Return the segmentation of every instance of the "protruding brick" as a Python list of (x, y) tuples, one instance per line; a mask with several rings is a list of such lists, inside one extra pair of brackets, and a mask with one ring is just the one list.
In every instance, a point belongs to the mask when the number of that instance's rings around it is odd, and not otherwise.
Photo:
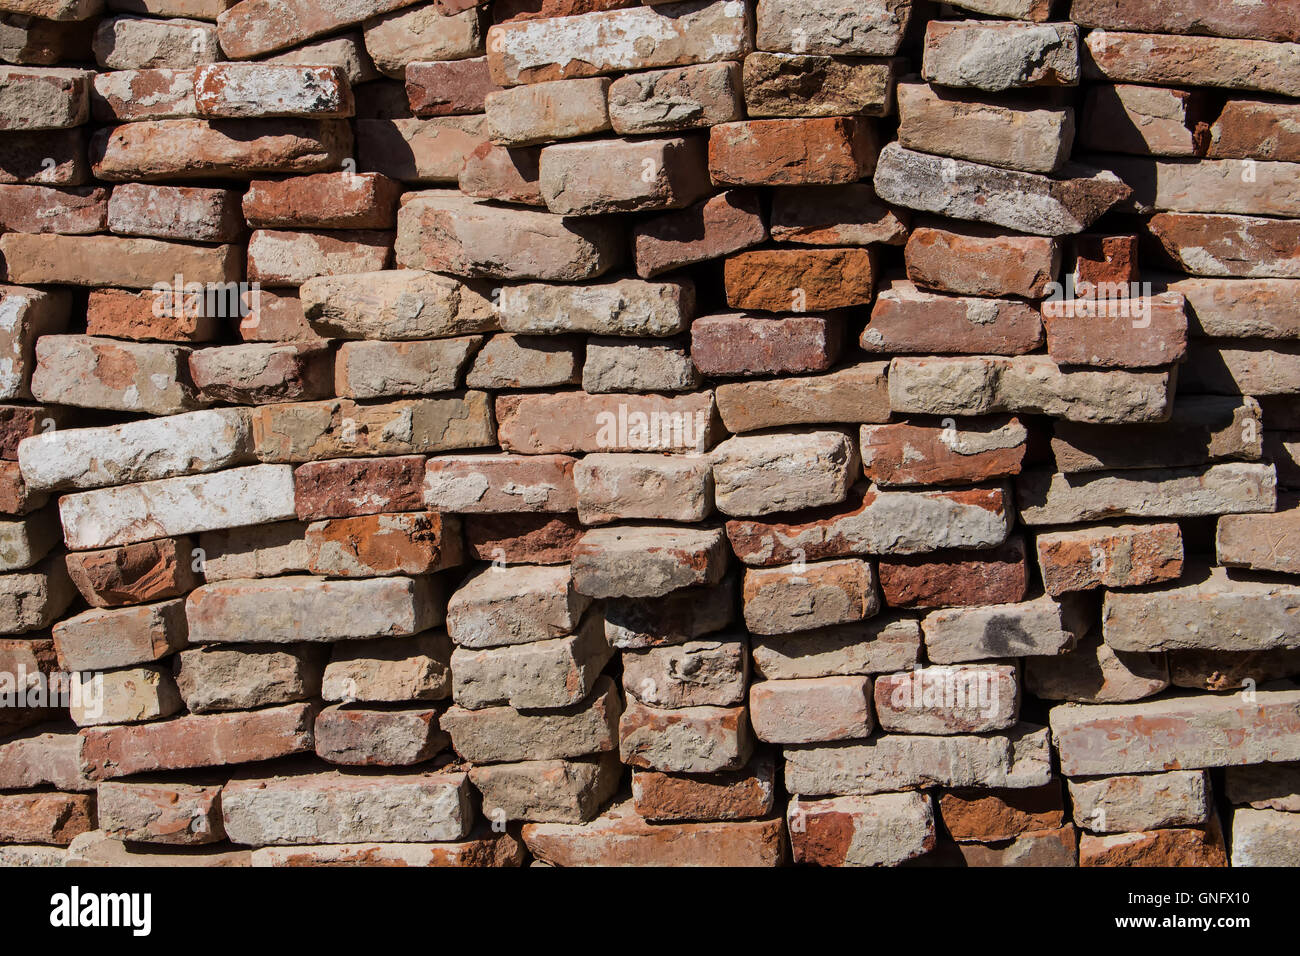
[(1000, 355), (1020, 355), (1037, 349), (1043, 343), (1043, 328), (1038, 312), (1032, 306), (1018, 300), (948, 296), (922, 291), (906, 280), (896, 279), (876, 299), (869, 322), (861, 334), (859, 344), (866, 352), (888, 354), (939, 354), (958, 353)]
[(1172, 523), (1153, 524), (1113, 524), (1039, 534), (1036, 539), (1037, 558), (1045, 589), (1053, 595), (1102, 587), (1112, 588), (1135, 587), (1178, 579), (1183, 569), (1183, 544), (1179, 525)]
[(922, 75), (926, 81), (945, 86), (997, 91), (1026, 87), (1075, 86), (1079, 81), (1079, 28), (1073, 23), (1044, 24), (1003, 21), (936, 21), (927, 24), (923, 56)]
[(868, 563), (855, 559), (842, 559), (809, 564), (746, 570), (744, 581), (744, 618), (749, 631), (759, 634), (779, 634), (811, 630), (839, 624), (858, 622), (876, 614), (880, 606), (874, 571)]
[(623, 136), (675, 132), (690, 129), (705, 128), (742, 119), (744, 114), (740, 70), (737, 64), (724, 62), (693, 65), (658, 71), (634, 73), (615, 79), (608, 88), (608, 110), (610, 123), (616, 133)]
[(280, 180), (253, 180), (242, 199), (242, 212), (249, 225), (260, 228), (279, 227), (330, 229), (391, 229), (394, 225), (400, 185), (379, 173), (326, 172)]
[(160, 659), (187, 646), (187, 629), (184, 600), (174, 599), (157, 603), (117, 609), (90, 609), (60, 622), (51, 630), (61, 665), (67, 671), (87, 672), (146, 664)]
[(943, 228), (923, 226), (913, 230), (907, 238), (905, 251), (907, 276), (917, 288), (969, 296), (997, 297), (1010, 295), (1037, 298), (1047, 294), (1049, 285), (1059, 274), (1062, 256), (1059, 243), (1053, 238), (1009, 234), (1000, 230), (971, 224), (945, 223)]

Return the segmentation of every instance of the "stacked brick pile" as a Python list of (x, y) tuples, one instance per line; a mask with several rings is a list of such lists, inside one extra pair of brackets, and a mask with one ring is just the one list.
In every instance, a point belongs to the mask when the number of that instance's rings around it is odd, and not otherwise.
[(1300, 4), (1201, 0), (697, 0), (669, 5), (609, 0), (0, 0), (0, 507), (0, 861), (7, 864), (344, 865), (688, 864), (1217, 866), (1300, 863), (1300, 511), (1300, 235)]

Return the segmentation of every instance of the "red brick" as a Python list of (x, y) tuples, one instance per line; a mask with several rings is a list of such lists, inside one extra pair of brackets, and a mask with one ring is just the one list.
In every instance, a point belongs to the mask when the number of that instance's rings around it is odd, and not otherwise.
[(703, 374), (713, 376), (747, 376), (825, 371), (832, 366), (840, 354), (844, 331), (841, 318), (833, 316), (809, 315), (789, 315), (785, 317), (764, 317), (734, 313), (701, 317), (691, 325), (691, 358)]
[(1165, 366), (1182, 361), (1187, 349), (1187, 321), (1184, 299), (1180, 293), (1163, 293), (1156, 296), (1133, 299), (1103, 298), (1046, 301), (1041, 305), (1049, 355), (1059, 364), (1111, 368), (1137, 368)]
[(573, 557), (575, 546), (585, 529), (574, 514), (547, 515), (515, 512), (497, 515), (468, 515), (463, 519), (467, 552), (479, 561), (498, 561), (507, 564), (539, 564), (548, 565), (569, 563)]
[(459, 174), (459, 189), (469, 196), (535, 206), (544, 206), (539, 183), (539, 167), (540, 147), (508, 148), (484, 141), (468, 155)]
[(945, 791), (938, 798), (938, 808), (942, 821), (952, 837), (959, 842), (997, 842), (1014, 838), (1028, 832), (1060, 828), (1065, 822), (1065, 809), (1060, 781), (1055, 780), (1043, 786), (1023, 789), (962, 789)]
[(220, 806), (220, 786), (139, 782), (104, 782), (97, 789), (97, 819), (100, 829), (117, 840), (167, 845), (202, 845), (221, 841), (225, 837)]
[(139, 183), (126, 183), (115, 186), (108, 204), (107, 228), (117, 234), (201, 242), (236, 242), (243, 236), (244, 227), (239, 208), (239, 195), (234, 190), (150, 185)]
[(310, 278), (324, 275), (371, 272), (386, 269), (391, 259), (394, 237), (391, 231), (365, 230), (312, 231), (262, 230), (258, 229), (250, 237), (247, 252), (247, 274), (249, 279), (270, 286), (300, 286)]
[(1098, 836), (1087, 833), (1081, 835), (1079, 847), (1079, 867), (1226, 867), (1228, 863), (1222, 833), (1215, 817), (1207, 828), (1174, 828)]
[(717, 258), (764, 241), (767, 237), (757, 194), (742, 190), (728, 190), (685, 209), (668, 213), (638, 224), (633, 231), (634, 252), (638, 276), (648, 278), (684, 266)]
[(1004, 546), (991, 552), (960, 552), (929, 556), (882, 558), (878, 566), (881, 589), (886, 604), (896, 607), (926, 608), (1016, 603), (1028, 597), (1029, 571), (1024, 544), (1020, 538), (1013, 538)]
[(903, 422), (863, 425), (860, 432), (862, 461), (866, 476), (882, 486), (935, 485), (973, 483), (1019, 473), (1027, 448), (1028, 432), (1016, 417), (965, 417), (946, 421), (940, 426)]
[(1207, 156), (1214, 158), (1251, 158), (1261, 160), (1300, 162), (1300, 104), (1265, 100), (1233, 100), (1227, 101), (1212, 125)]
[(0, 795), (0, 842), (20, 844), (45, 844), (68, 845), (75, 836), (94, 829), (94, 799), (88, 794), (39, 793)]
[(305, 463), (294, 470), (295, 506), (299, 520), (347, 517), (387, 512), (414, 511), (423, 509), (424, 458), (420, 455), (387, 458), (341, 459)]
[(1121, 283), (1127, 286), (1139, 280), (1138, 235), (1116, 235), (1082, 234), (1072, 240), (1074, 255), (1074, 275), (1076, 287), (1084, 283), (1094, 288), (1100, 283), (1112, 284)]
[(868, 121), (850, 117), (762, 120), (723, 124), (710, 129), (709, 170), (715, 185), (795, 185), (851, 183), (873, 173), (879, 147), (874, 126)]
[(973, 224), (946, 223), (944, 228), (918, 227), (908, 236), (905, 251), (907, 277), (919, 288), (962, 295), (996, 297), (1009, 295), (1036, 298), (1046, 295), (1048, 285), (1056, 278), (1062, 262), (1059, 242), (1052, 238), (1005, 233), (995, 228)]
[(243, 198), (243, 215), (250, 225), (258, 228), (277, 227), (332, 229), (391, 229), (395, 227), (397, 202), (402, 190), (400, 184), (378, 173), (329, 172), (277, 180), (253, 180)]
[(67, 555), (66, 563), (69, 576), (85, 600), (94, 607), (113, 607), (158, 601), (186, 594), (200, 582), (194, 570), (193, 539), (186, 537), (161, 539), (96, 551), (75, 552)]
[(0, 185), (0, 228), (7, 232), (87, 234), (104, 231), (108, 206), (108, 191), (101, 188), (86, 187), (58, 188), (34, 185)]
[(412, 112), (418, 117), (484, 113), (486, 94), (502, 89), (492, 80), (486, 57), (434, 62), (414, 62), (407, 65), (405, 75), (406, 90)]
[(404, 512), (395, 514), (366, 515), (313, 522), (306, 530), (305, 545), (308, 555), (307, 569), (315, 574), (343, 577), (366, 577), (393, 574), (424, 575), (461, 564), (462, 558), (459, 520), (455, 517), (426, 512)]
[(728, 305), (737, 309), (783, 312), (821, 311), (869, 304), (874, 297), (876, 269), (874, 253), (867, 248), (818, 248), (814, 249), (774, 249), (743, 252), (729, 257), (724, 264), (724, 278)]
[(216, 338), (221, 324), (219, 315), (208, 314), (204, 297), (185, 293), (177, 297), (172, 290), (162, 293), (151, 290), (138, 291), (121, 289), (95, 288), (88, 294), (86, 318), (88, 335), (144, 341), (177, 342), (205, 342)]
[(1042, 324), (1036, 308), (1020, 300), (948, 296), (922, 291), (907, 280), (896, 279), (878, 295), (869, 322), (860, 337), (859, 344), (866, 352), (891, 354), (943, 354), (1020, 355), (1037, 349), (1043, 342)]

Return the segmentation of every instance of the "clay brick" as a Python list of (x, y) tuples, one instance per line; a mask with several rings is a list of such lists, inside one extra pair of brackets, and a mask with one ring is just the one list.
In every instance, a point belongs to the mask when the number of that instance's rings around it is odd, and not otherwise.
[(728, 257), (724, 265), (724, 278), (728, 304), (733, 308), (747, 310), (783, 311), (829, 310), (869, 304), (874, 296), (877, 271), (873, 252), (869, 249), (851, 248), (815, 248), (793, 250), (779, 249), (742, 252)]
[(95, 288), (89, 291), (86, 311), (87, 333), (91, 336), (134, 340), (185, 343), (205, 342), (217, 338), (222, 319), (239, 307), (237, 299), (233, 310), (227, 308), (230, 298), (226, 292), (214, 293), (210, 304), (207, 294), (188, 293), (182, 290), (178, 296), (174, 288), (159, 288), (140, 291), (117, 289)]
[(1053, 238), (1016, 235), (972, 224), (945, 223), (944, 227), (919, 226), (908, 235), (905, 250), (907, 277), (917, 288), (960, 295), (988, 297), (1015, 296), (1038, 298), (1047, 294), (1049, 286), (1059, 274), (1062, 256), (1060, 244)]
[(1128, 299), (1103, 298), (1048, 301), (1041, 306), (1049, 355), (1057, 364), (1097, 367), (1137, 368), (1169, 365), (1181, 361), (1186, 353), (1187, 322), (1182, 296), (1177, 293), (1165, 293), (1155, 297)]
[(1155, 85), (1182, 85), (1219, 87), (1297, 96), (1300, 86), (1291, 71), (1291, 51), (1289, 45), (1255, 40), (1184, 35), (1176, 36), (1137, 32), (1119, 32), (1099, 29), (1088, 32), (1082, 53), (1085, 78)]
[(329, 349), (308, 345), (269, 343), (250, 343), (194, 350), (188, 357), (188, 370), (201, 402), (222, 402), (250, 405), (313, 400), (328, 396), (333, 391), (334, 355)]
[(744, 115), (740, 66), (734, 63), (709, 63), (665, 70), (635, 73), (615, 79), (608, 87), (608, 114), (613, 130), (620, 136), (675, 132), (690, 129), (705, 128), (742, 119)]
[(711, 128), (709, 143), (709, 174), (716, 185), (769, 185), (780, 186), (851, 183), (873, 173), (879, 148), (874, 127), (868, 121), (849, 117), (759, 120), (723, 124)]
[(103, 188), (77, 187), (69, 189), (29, 185), (2, 185), (0, 189), (0, 226), (9, 232), (38, 233), (54, 233), (68, 235), (82, 235), (101, 231), (105, 228), (108, 194)]
[(1223, 838), (1216, 817), (1207, 828), (1175, 828), (1100, 836), (1085, 833), (1079, 838), (1079, 867), (1226, 867), (1228, 863)]
[(1113, 85), (1099, 84), (1089, 86), (1084, 103), (1078, 135), (1080, 145), (1090, 150), (1164, 156), (1204, 156), (1211, 136), (1209, 124), (1211, 115), (1204, 92), (1118, 83)]
[(846, 8), (832, 0), (812, 0), (808, 3), (789, 0), (762, 0), (757, 11), (757, 47), (762, 50), (817, 54), (842, 54), (850, 56), (890, 56), (897, 52), (911, 19), (912, 7), (910, 0), (872, 0)]
[(337, 273), (360, 273), (383, 270), (389, 262), (393, 241), (393, 232), (370, 230), (315, 232), (258, 229), (250, 235), (248, 247), (248, 278), (270, 286), (300, 286), (310, 278)]
[(392, 271), (320, 276), (307, 280), (300, 289), (303, 312), (315, 331), (330, 338), (392, 340), (439, 339), (498, 329), (493, 303), (481, 285), (406, 267)]
[(758, 634), (784, 634), (861, 621), (875, 615), (880, 607), (874, 570), (870, 564), (856, 559), (841, 559), (807, 564), (745, 570), (744, 580), (744, 618), (749, 631)]
[[(470, 4), (456, 4), (463, 9), (453, 9), (451, 5), (440, 8), (437, 3), (412, 5), (405, 3), (384, 2), (383, 15), (364, 23), (365, 47), (379, 70), (395, 79), (402, 79), (405, 65), (418, 61), (451, 60), (481, 56), (484, 52), (484, 17)], [(388, 14), (397, 6), (404, 8)]]
[(32, 377), (33, 393), (39, 400), (87, 408), (100, 408), (158, 415), (174, 415), (201, 407), (203, 403), (196, 393), (189, 375), (188, 362), (189, 349), (169, 345), (120, 342), (111, 339), (77, 335), (45, 335), (38, 341), (36, 351), (37, 364)]
[[(479, 335), (458, 338), (411, 342), (348, 342), (343, 344), (335, 355), (333, 389), (323, 388), (326, 393), (332, 391), (340, 396), (363, 400), (386, 397), (415, 396), (454, 391), (462, 382), (466, 368), (485, 340)], [(469, 383), (476, 387), (501, 387), (490, 381), (479, 380)]]
[(494, 144), (509, 147), (521, 147), (586, 136), (611, 129), (606, 100), (610, 81), (602, 77), (584, 79), (558, 80), (499, 90), (486, 96), (484, 109), (489, 137)]
[(1292, 130), (1298, 107), (1294, 104), (1264, 100), (1229, 99), (1210, 128), (1210, 140), (1206, 155), (1215, 158), (1249, 158), (1261, 160), (1300, 161), (1300, 140)]
[(407, 637), (369, 639), (337, 643), (331, 646), (329, 663), (325, 666), (320, 692), (325, 701), (392, 703), (407, 701), (442, 700), (451, 697), (450, 658), (453, 646), (446, 633), (438, 630)]
[(619, 751), (622, 762), (633, 767), (685, 773), (707, 773), (738, 769), (746, 764), (753, 750), (754, 740), (745, 707), (722, 707), (700, 706), (668, 710), (648, 707), (631, 698), (627, 703), (619, 722)]
[(826, 677), (817, 679), (769, 680), (755, 683), (749, 691), (749, 710), (755, 735), (763, 741), (789, 744), (821, 742), (869, 736), (874, 725), (871, 704), (871, 679), (866, 677)]
[(101, 122), (197, 118), (198, 110), (194, 98), (194, 70), (190, 68), (164, 68), (118, 70), (94, 75), (91, 93), (91, 109), (93, 118)]
[(242, 0), (233, 7), (221, 13), (217, 20), (222, 50), (231, 58), (244, 59), (292, 46), (314, 37), (330, 33), (403, 6), (406, 0), (357, 0), (331, 8), (322, 8), (306, 0)]
[(308, 554), (307, 569), (315, 574), (343, 577), (365, 577), (397, 574), (410, 575), (430, 574), (461, 564), (462, 556), (459, 522), (457, 518), (428, 512), (407, 512), (338, 518), (312, 522), (306, 529), (305, 544)]
[(1020, 421), (1013, 417), (967, 418), (947, 421), (941, 427), (904, 422), (861, 426), (861, 454), (865, 475), (881, 487), (969, 483), (1018, 474), (1026, 451), (1028, 432)]
[(659, 139), (607, 140), (549, 145), (542, 150), (539, 161), (539, 185), (543, 199), (551, 213), (574, 216), (684, 208), (711, 192), (702, 137), (676, 137)]
[(713, 505), (713, 477), (711, 460), (701, 456), (614, 454), (588, 454), (572, 469), (578, 517), (585, 524), (604, 524), (623, 519), (637, 519), (694, 522), (703, 520), (711, 513)]
[(931, 21), (926, 27), (922, 72), (925, 81), (945, 86), (1000, 91), (1014, 88), (1048, 86), (1075, 86), (1079, 80), (1079, 28), (1071, 23), (1048, 24), (996, 21)]
[(1045, 595), (1015, 603), (941, 609), (929, 612), (921, 622), (928, 658), (935, 663), (957, 663), (1007, 657), (1057, 656), (1068, 651), (1087, 634), (1089, 607), (1083, 602), (1069, 595), (1059, 600)]
[(959, 842), (994, 842), (1011, 839), (1028, 832), (1058, 828), (1065, 822), (1062, 788), (1057, 780), (1042, 787), (1022, 789), (979, 790), (961, 789), (942, 792), (938, 800), (939, 815), (950, 835)]
[(687, 451), (699, 454), (716, 444), (718, 423), (712, 393), (705, 391), (675, 396), (608, 394), (590, 396), (580, 392), (560, 392), (549, 395), (500, 395), (496, 400), (497, 437), (503, 451), (533, 454), (586, 452)]
[(6, 133), (6, 152), (0, 159), (0, 183), (13, 184), (34, 184), (64, 186), (79, 186), (89, 182), (91, 172), (85, 149), (85, 132), (81, 129), (63, 129), (61, 130), (14, 132)]
[(406, 117), (357, 119), (357, 162), (361, 170), (380, 173), (394, 180), (424, 184), (455, 184), (469, 156), (488, 140), (484, 117), (480, 115), (439, 117), (424, 119)]
[(12, 285), (0, 285), (0, 308), (5, 316), (0, 335), (0, 399), (31, 399), (31, 386), (38, 359), (37, 348), (39, 338), (65, 331), (70, 323), (72, 302), (66, 292), (48, 291)]
[[(1208, 774), (1203, 771), (1174, 771), (1164, 773), (1109, 777), (1097, 779), (1069, 781), (1069, 791), (1075, 820), (1093, 833), (1130, 832), (1170, 827), (1193, 826), (1206, 824), (1214, 811)], [(1267, 769), (1268, 765), (1232, 768), (1243, 772)]]
[(577, 508), (577, 497), (573, 477), (575, 459), (562, 455), (516, 455), (495, 453), (483, 455), (453, 455), (430, 458), (427, 462), (424, 483), (424, 501), (427, 506), (440, 511), (464, 513), (566, 512)]
[(588, 339), (580, 377), (583, 390), (590, 394), (616, 392), (688, 392), (699, 389), (702, 379), (691, 359), (685, 337), (631, 341), (619, 337), (593, 337)]
[(407, 63), (404, 76), (407, 94), (414, 115), (421, 118), (449, 115), (484, 113), (486, 96), (501, 89), (491, 78), (486, 57), (475, 57), (462, 60), (457, 60)]
[(350, 459), (310, 462), (295, 469), (294, 476), (296, 510), (299, 520), (347, 517), (385, 512), (418, 510), (423, 502), (424, 459), (420, 455), (389, 458)]
[(458, 177), (460, 191), (468, 196), (533, 206), (544, 206), (539, 183), (539, 167), (540, 147), (510, 149), (486, 142), (476, 147), (466, 158)]
[(721, 528), (687, 528), (660, 525), (656, 526), (617, 526), (588, 530), (575, 546), (572, 566), (574, 589), (592, 598), (627, 597), (658, 597), (682, 588), (720, 583), (726, 571), (729, 555)]
[(96, 794), (97, 823), (105, 833), (117, 840), (166, 845), (191, 846), (220, 842), (225, 836), (220, 807), (221, 786), (178, 783), (107, 782), (99, 784)]
[(859, 344), (866, 352), (889, 354), (949, 354), (1020, 355), (1037, 349), (1043, 342), (1042, 322), (1035, 308), (1019, 300), (947, 296), (920, 290), (908, 280), (896, 279), (876, 297), (869, 322), (861, 334)]
[(868, 183), (852, 183), (843, 185), (791, 187), (777, 187), (772, 191), (771, 232), (773, 240), (804, 245), (869, 245), (875, 243), (898, 245), (906, 241), (910, 217), (906, 210), (893, 210), (880, 201)]
[(546, 514), (510, 513), (506, 514), (470, 515), (464, 519), (465, 545), (469, 555), (477, 560), (501, 562), (505, 564), (536, 564), (543, 565), (566, 564), (571, 562), (576, 544), (583, 532), (583, 527), (574, 514)]
[(340, 67), (221, 63), (195, 68), (194, 95), (200, 116), (219, 118), (317, 117), (322, 118), (340, 118), (352, 115), (354, 108), (351, 90), (344, 72)]
[(11, 233), (0, 238), (0, 248), (8, 266), (10, 282), (19, 283), (55, 283), (85, 286), (113, 285), (144, 289), (171, 282), (176, 274), (184, 275), (187, 282), (222, 284), (239, 279), (241, 268), (238, 247), (230, 245), (203, 246), (141, 238), (102, 236), (33, 235)]
[(1102, 587), (1133, 587), (1178, 579), (1183, 569), (1183, 544), (1179, 526), (1173, 523), (1103, 525), (1083, 529), (1041, 533), (1036, 538), (1038, 564), (1046, 590), (1053, 595)]
[(243, 223), (239, 214), (238, 194), (231, 190), (188, 187), (153, 186), (136, 183), (126, 183), (115, 187), (107, 207), (107, 228), (117, 234), (201, 242), (237, 242), (243, 233)]
[(692, 359), (703, 374), (710, 376), (749, 376), (827, 371), (839, 356), (844, 336), (844, 321), (836, 315), (788, 315), (784, 317), (755, 316), (742, 313), (703, 316), (691, 324)]
[(923, 608), (1016, 603), (1028, 597), (1029, 572), (1023, 540), (1013, 538), (998, 549), (988, 552), (966, 552), (881, 559), (877, 567), (885, 604), (895, 607)]
[(583, 286), (524, 283), (502, 289), (496, 300), (496, 310), (502, 329), (509, 332), (543, 334), (574, 332), (619, 336), (649, 336), (672, 335), (685, 331), (695, 310), (695, 288), (690, 280), (669, 280), (650, 282), (634, 279), (618, 279)]
[(194, 714), (242, 710), (297, 702), (320, 696), (324, 658), (320, 648), (304, 644), (293, 645), (241, 644), (200, 646), (180, 651), (173, 663), (176, 686), (188, 710)]
[(766, 240), (767, 234), (756, 194), (741, 190), (727, 190), (696, 205), (643, 222), (634, 228), (634, 250), (638, 275), (647, 278), (684, 266), (720, 257)]
[(95, 813), (93, 796), (85, 794), (43, 793), (39, 794), (11, 794), (0, 796), (0, 840), (17, 844), (50, 844), (67, 846), (76, 835), (92, 830)]
[(57, 623), (51, 630), (61, 666), (70, 671), (91, 671), (145, 664), (158, 660), (186, 646), (188, 633), (184, 601), (175, 599), (123, 608), (87, 610)]
[(892, 112), (896, 74), (903, 68), (898, 60), (871, 61), (847, 57), (814, 56), (795, 54), (755, 52), (745, 57), (743, 77), (746, 111), (750, 117), (806, 117), (844, 115), (884, 116)]
[(770, 813), (774, 804), (774, 761), (770, 755), (757, 754), (745, 769), (705, 775), (670, 774), (652, 770), (637, 770), (632, 773), (632, 792), (635, 811), (641, 818), (659, 823), (749, 819), (763, 817)]
[(1295, 42), (1300, 41), (1300, 13), (1285, 6), (1225, 10), (1212, 3), (1183, 0), (1156, 0), (1144, 3), (1118, 2), (1111, 0), (1073, 0), (1070, 12), (1071, 19), (1082, 26), (1112, 30), (1130, 30), (1154, 33), (1203, 33), (1226, 37), (1238, 37)]
[(821, 375), (719, 384), (715, 391), (719, 414), (728, 430), (737, 433), (802, 424), (834, 424), (888, 420), (890, 413), (886, 373), (888, 364), (881, 362), (861, 362)]
[(1089, 704), (1123, 703), (1141, 700), (1159, 693), (1171, 686), (1170, 670), (1166, 655), (1117, 651), (1102, 641), (1095, 631), (1073, 650), (1055, 657), (1039, 656), (1025, 659), (1026, 686), (1036, 697), (1046, 700), (1061, 700)]
[(81, 125), (89, 119), (89, 92), (93, 75), (91, 71), (67, 68), (10, 66), (0, 67), (0, 131), (26, 131), (64, 129)]
[(1019, 676), (1016, 665), (968, 664), (955, 667), (934, 666), (915, 669), (908, 673), (878, 676), (874, 686), (875, 714), (882, 730), (890, 732), (943, 735), (989, 732), (1008, 729), (1017, 722), (1020, 706)]
[(316, 754), (329, 763), (348, 766), (410, 766), (430, 760), (449, 745), (451, 739), (439, 728), (436, 710), (427, 707), (390, 710), (359, 707), (355, 705), (334, 705), (323, 708), (317, 716), (314, 728)]
[(242, 200), (242, 213), (250, 226), (261, 228), (287, 227), (325, 229), (390, 229), (394, 227), (397, 202), (401, 189), (399, 184), (378, 173), (345, 173), (323, 173), (280, 180), (252, 180)]

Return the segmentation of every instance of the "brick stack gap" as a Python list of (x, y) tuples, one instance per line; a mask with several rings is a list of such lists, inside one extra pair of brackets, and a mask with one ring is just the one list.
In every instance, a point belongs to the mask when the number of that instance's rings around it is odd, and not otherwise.
[(1183, 0), (700, 0), (668, 4), (618, 0), (0, 0), (0, 786), (0, 865), (392, 865), (1239, 866), (1300, 863), (1300, 132), (1300, 6)]

